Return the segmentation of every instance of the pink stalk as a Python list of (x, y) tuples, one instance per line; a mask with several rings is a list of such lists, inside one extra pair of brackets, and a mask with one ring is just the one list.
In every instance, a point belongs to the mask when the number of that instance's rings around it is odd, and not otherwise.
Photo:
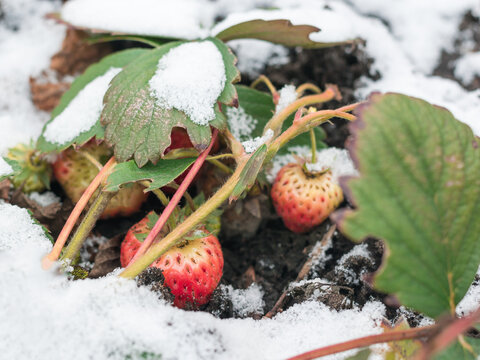
[(206, 150), (201, 153), (194, 163), (183, 181), (164, 210), (151, 231), (127, 266), (127, 269), (131, 265), (146, 252), (162, 229), (187, 189), (200, 169), (214, 144), (218, 134), (218, 130), (214, 129), (212, 136), (211, 142)]
[(42, 263), (42, 267), (46, 270), (50, 268), (53, 263), (58, 259), (63, 248), (69, 236), (79, 217), (90, 199), (101, 183), (108, 174), (109, 170), (115, 165), (116, 161), (113, 156), (103, 167), (86, 189), (70, 214), (56, 241), (54, 246), (50, 253), (43, 258)]

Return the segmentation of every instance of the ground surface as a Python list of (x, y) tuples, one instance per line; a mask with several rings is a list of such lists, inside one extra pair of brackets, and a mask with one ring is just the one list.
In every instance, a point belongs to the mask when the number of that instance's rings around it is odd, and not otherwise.
[[(53, 273), (42, 274), (37, 263), (49, 247), (41, 233), (25, 218), (23, 210), (0, 203), (0, 270), (4, 275), (0, 280), (0, 317), (0, 352), (11, 358), (99, 358), (149, 357), (161, 353), (166, 359), (229, 358), (258, 358), (279, 359), (320, 346), (381, 331), (380, 322), (384, 317), (393, 322), (403, 314), (415, 326), (429, 321), (401, 307), (393, 296), (377, 293), (370, 286), (372, 274), (379, 268), (384, 250), (382, 242), (370, 238), (362, 244), (354, 244), (336, 231), (328, 239), (324, 237), (332, 225), (329, 221), (308, 234), (296, 235), (288, 231), (274, 213), (269, 198), (252, 196), (225, 210), (220, 238), (225, 258), (224, 276), (210, 303), (199, 311), (182, 311), (168, 306), (168, 296), (131, 281), (122, 283), (113, 276), (73, 282)], [(318, 50), (288, 49), (256, 42), (235, 42), (231, 44), (238, 56), (243, 83), (248, 84), (262, 72), (279, 88), (286, 84), (314, 83), (322, 87), (330, 83), (337, 84), (343, 96), (342, 101), (329, 103), (330, 107), (361, 101), (372, 91), (397, 91), (421, 97), (449, 108), (460, 120), (469, 124), (476, 133), (480, 134), (479, 110), (480, 66), (469, 65), (469, 58), (480, 50), (479, 10), (474, 0), (438, 4), (434, 1), (425, 1), (423, 7), (413, 0), (390, 8), (379, 1), (329, 1), (329, 12), (349, 18), (341, 30), (346, 38), (361, 37), (365, 40), (357, 45)], [(56, 101), (75, 75), (109, 52), (133, 45), (123, 43), (85, 49), (72, 46), (80, 35), (69, 32), (69, 40), (59, 54), (66, 28), (43, 19), (43, 14), (59, 10), (60, 2), (32, 0), (0, 0), (0, 54), (0, 109), (0, 154), (19, 141), (26, 141), (38, 135)], [(152, 197), (139, 214), (128, 219), (100, 221), (82, 252), (83, 266), (96, 278), (107, 274), (119, 266), (119, 244), (124, 233), (150, 209), (160, 207)], [(323, 2), (303, 1), (248, 1), (238, 5), (220, 0), (214, 3), (220, 20), (233, 11), (247, 11), (256, 6), (277, 6), (293, 13), (299, 9), (307, 15), (299, 20), (325, 28), (324, 36), (329, 37), (335, 18), (307, 16), (311, 9), (324, 11)], [(57, 236), (71, 208), (59, 186), (54, 184), (52, 190), (62, 201), (55, 209), (37, 205), (35, 216)], [(337, 121), (325, 126), (327, 145), (343, 148), (348, 135), (347, 124)], [(5, 186), (0, 188), (0, 196), (9, 203), (32, 209), (35, 205)], [(475, 285), (459, 310), (459, 314), (471, 311), (479, 296)], [(303, 266), (321, 242), (323, 247), (301, 282), (297, 279)], [(286, 295), (279, 308), (284, 311), (271, 320), (261, 318), (271, 310), (285, 291)], [(139, 284), (154, 287), (159, 275), (151, 272), (140, 277)], [(255, 216), (248, 210), (251, 203), (259, 207), (261, 216)], [(427, 18), (416, 18), (427, 10)]]

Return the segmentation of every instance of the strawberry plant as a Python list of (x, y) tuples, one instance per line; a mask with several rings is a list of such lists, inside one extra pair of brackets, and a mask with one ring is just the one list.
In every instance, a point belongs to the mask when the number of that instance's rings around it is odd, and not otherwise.
[[(163, 271), (163, 284), (175, 297), (174, 304), (179, 308), (199, 307), (207, 304), (222, 277), (224, 258), (218, 237), (218, 209), (263, 190), (267, 172), (277, 154), (288, 154), (293, 145), (306, 145), (312, 148), (311, 157), (295, 154), (297, 162), (287, 164), (278, 173), (270, 191), (273, 206), (287, 228), (298, 234), (312, 231), (325, 221), (345, 199), (350, 207), (342, 208), (331, 217), (340, 231), (355, 242), (373, 238), (384, 241), (386, 249), (383, 264), (373, 281), (374, 289), (393, 295), (399, 303), (438, 321), (435, 325), (413, 328), (403, 325), (386, 326), (383, 334), (356, 339), (300, 355), (294, 359), (308, 359), (381, 343), (390, 343), (389, 357), (446, 358), (474, 358), (480, 350), (479, 342), (469, 335), (480, 318), (479, 311), (457, 320), (456, 308), (472, 283), (478, 268), (480, 223), (474, 219), (480, 211), (480, 163), (478, 138), (449, 112), (418, 99), (398, 94), (373, 94), (367, 102), (324, 110), (324, 104), (342, 97), (335, 84), (321, 89), (314, 84), (288, 85), (278, 91), (267, 77), (261, 76), (249, 87), (241, 85), (235, 57), (227, 44), (229, 40), (251, 38), (289, 46), (319, 48), (340, 44), (314, 42), (309, 36), (319, 28), (278, 20), (247, 21), (193, 40), (124, 32), (114, 28), (92, 29), (73, 23), (69, 25), (91, 32), (92, 41), (130, 40), (150, 47), (121, 50), (105, 57), (78, 77), (56, 107), (33, 148), (20, 145), (0, 160), (0, 178), (9, 177), (14, 186), (28, 193), (49, 187), (51, 168), (47, 161), (54, 155), (53, 174), (75, 206), (56, 240), (52, 251), (43, 258), (43, 267), (48, 270), (59, 258), (66, 272), (77, 262), (81, 247), (99, 219), (120, 215), (128, 216), (139, 210), (149, 191), (153, 192), (162, 204), (129, 229), (120, 247), (121, 278), (134, 279), (152, 266)], [(338, 179), (332, 168), (317, 163), (317, 148), (325, 147), (325, 134), (319, 126), (336, 118), (350, 122), (350, 138), (347, 148), (359, 172), (358, 176)], [(206, 161), (224, 175), (224, 180), (208, 199), (193, 199), (189, 191)], [(355, 358), (367, 358), (367, 350), (358, 354)], [(262, 84), (270, 93), (256, 90)], [(59, 15), (51, 16), (68, 23)]]

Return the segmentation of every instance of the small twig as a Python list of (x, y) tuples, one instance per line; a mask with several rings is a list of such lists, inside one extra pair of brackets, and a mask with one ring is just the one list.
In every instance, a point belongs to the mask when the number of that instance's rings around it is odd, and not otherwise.
[[(296, 280), (297, 282), (303, 280), (307, 275), (311, 269), (314, 262), (316, 262), (323, 254), (336, 229), (336, 225), (334, 223), (330, 228), (325, 234), (322, 239), (314, 248), (312, 252), (306, 262), (305, 262), (297, 276)], [(274, 306), (264, 317), (267, 318), (272, 318), (279, 310), (283, 305), (287, 295), (287, 288), (281, 295), (277, 301)]]
[(368, 336), (324, 347), (314, 350), (290, 358), (287, 360), (312, 360), (321, 357), (342, 352), (349, 350), (362, 348), (376, 344), (411, 339), (416, 339), (428, 337), (437, 330), (437, 325), (433, 325), (425, 327), (416, 328), (400, 331), (393, 331), (375, 335)]
[(264, 75), (260, 75), (251, 85), (251, 88), (255, 88), (258, 84), (263, 82), (267, 87), (271, 93), (274, 99), (274, 101), (275, 105), (278, 101), (278, 93), (275, 87), (271, 82), (269, 78)]

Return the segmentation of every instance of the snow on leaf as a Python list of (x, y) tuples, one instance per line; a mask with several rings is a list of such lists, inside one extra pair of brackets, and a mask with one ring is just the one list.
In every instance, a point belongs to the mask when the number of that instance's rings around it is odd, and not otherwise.
[(353, 140), (348, 147), (361, 176), (346, 180), (343, 187), (356, 208), (337, 214), (340, 230), (357, 242), (369, 236), (384, 239), (388, 247), (386, 262), (375, 280), (376, 287), (382, 291), (394, 293), (404, 305), (433, 317), (455, 309), (455, 305), (464, 297), (477, 271), (480, 255), (480, 223), (476, 218), (480, 212), (480, 151), (478, 142), (468, 126), (458, 121), (445, 109), (433, 106), (422, 100), (398, 94), (381, 95), (377, 93), (358, 111), (359, 119), (350, 126)]
[(44, 152), (60, 151), (74, 144), (81, 145), (95, 137), (99, 139), (103, 138), (104, 131), (98, 120), (103, 106), (103, 97), (112, 78), (127, 64), (147, 51), (143, 49), (131, 49), (118, 52), (104, 58), (99, 62), (91, 66), (73, 82), (71, 87), (62, 97), (58, 106), (53, 110), (51, 120), (44, 126), (43, 131), (37, 142), (37, 148)]
[[(115, 78), (105, 96), (105, 104), (101, 118), (105, 128), (105, 139), (114, 146), (115, 156), (120, 163), (133, 157), (140, 168), (149, 161), (156, 162), (170, 144), (170, 135), (172, 127), (182, 127), (186, 129), (193, 144), (200, 151), (207, 147), (211, 139), (211, 127), (222, 128), (226, 126), (225, 116), (220, 112), (218, 103), (233, 105), (237, 103), (237, 93), (232, 83), (239, 80), (239, 74), (234, 65), (236, 60), (227, 47), (217, 39), (208, 39), (201, 42), (188, 43), (182, 42), (172, 42), (149, 51), (144, 55), (131, 63)], [(211, 49), (223, 59), (213, 70), (205, 61), (211, 60)], [(198, 54), (198, 47), (205, 51), (204, 44), (208, 44), (207, 56), (200, 61), (190, 56)], [(158, 74), (170, 87), (171, 92), (167, 92), (163, 84), (154, 80)], [(220, 77), (216, 76), (212, 79), (211, 75), (216, 71), (225, 75), (225, 81), (220, 81), (223, 85), (219, 86)], [(172, 58), (177, 61), (179, 53), (183, 58), (177, 66), (171, 62)], [(205, 118), (210, 126), (200, 125), (194, 121), (204, 123)], [(207, 102), (199, 105), (199, 101)]]

